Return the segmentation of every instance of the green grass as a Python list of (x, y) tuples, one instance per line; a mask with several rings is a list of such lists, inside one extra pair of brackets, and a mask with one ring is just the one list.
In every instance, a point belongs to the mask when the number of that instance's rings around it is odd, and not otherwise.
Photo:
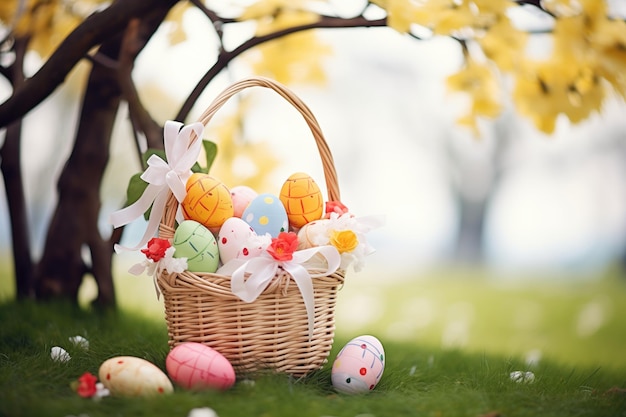
[[(61, 416), (86, 414), (90, 416), (186, 416), (192, 408), (210, 406), (221, 416), (346, 416), (365, 415), (386, 416), (409, 415), (440, 416), (478, 416), (496, 411), (505, 416), (626, 416), (626, 394), (612, 388), (626, 386), (626, 374), (605, 367), (563, 366), (545, 360), (532, 369), (537, 378), (533, 384), (514, 383), (508, 376), (511, 371), (528, 369), (522, 360), (494, 355), (465, 353), (458, 350), (431, 349), (404, 343), (386, 343), (388, 363), (382, 381), (371, 394), (350, 396), (333, 393), (328, 367), (302, 380), (293, 380), (283, 376), (267, 375), (258, 377), (253, 385), (238, 382), (231, 391), (195, 393), (177, 389), (174, 395), (150, 399), (131, 399), (107, 397), (98, 402), (81, 398), (71, 390), (70, 383), (86, 370), (96, 374), (101, 362), (114, 355), (133, 355), (145, 358), (162, 368), (167, 351), (165, 326), (127, 313), (91, 313), (60, 304), (12, 303), (0, 305), (0, 336), (0, 416)], [(54, 345), (64, 346), (73, 357), (67, 364), (50, 361), (49, 350)], [(72, 346), (66, 339), (78, 334), (88, 337), (91, 349), (85, 351)], [(336, 345), (347, 341), (341, 338)]]
[[(86, 301), (93, 296), (93, 284), (87, 283), (82, 290), (82, 309), (63, 304), (41, 304), (12, 302), (12, 289), (8, 274), (0, 274), (0, 333), (0, 416), (186, 416), (192, 408), (211, 407), (221, 416), (395, 416), (399, 415), (438, 416), (481, 416), (495, 413), (504, 416), (626, 416), (626, 321), (626, 280), (620, 271), (609, 271), (599, 277), (535, 277), (521, 281), (506, 281), (480, 270), (443, 270), (404, 275), (370, 268), (368, 273), (350, 274), (339, 296), (337, 314), (337, 336), (330, 361), (346, 341), (364, 332), (378, 335), (386, 348), (387, 366), (381, 383), (369, 395), (349, 396), (335, 393), (331, 388), (329, 366), (298, 382), (280, 375), (258, 375), (253, 385), (239, 382), (230, 391), (194, 393), (178, 389), (172, 396), (149, 399), (105, 398), (98, 402), (81, 398), (70, 389), (70, 383), (86, 371), (96, 374), (102, 361), (116, 355), (135, 355), (149, 360), (163, 369), (168, 347), (161, 301), (156, 300), (151, 278), (117, 274), (119, 312), (90, 312)], [(73, 359), (65, 364), (52, 362), (49, 355), (51, 346), (66, 347)], [(510, 371), (533, 371), (537, 379), (531, 385), (510, 381)], [(67, 338), (80, 334), (91, 341), (88, 352), (72, 346)], [(529, 352), (540, 360), (535, 364), (526, 363)]]

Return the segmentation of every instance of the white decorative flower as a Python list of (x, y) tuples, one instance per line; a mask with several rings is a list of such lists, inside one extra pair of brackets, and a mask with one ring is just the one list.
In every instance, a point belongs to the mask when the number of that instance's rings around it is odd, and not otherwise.
[(364, 258), (368, 255), (372, 254), (374, 250), (367, 241), (366, 234), (373, 229), (381, 226), (384, 222), (379, 216), (356, 217), (349, 213), (340, 214), (332, 212), (327, 219), (318, 220), (306, 226), (306, 237), (301, 238), (314, 246), (318, 246), (331, 245), (336, 247), (341, 255), (341, 269), (345, 269), (351, 264), (356, 272), (360, 271), (364, 265)]
[(68, 352), (64, 349), (58, 346), (51, 347), (51, 351), (50, 355), (52, 360), (58, 362), (68, 362), (71, 358), (71, 357)]
[(98, 382), (97, 384), (96, 382), (96, 392), (92, 398), (96, 401), (100, 400), (102, 398), (110, 395), (110, 390), (105, 387), (102, 382)]
[(195, 408), (191, 410), (190, 411), (187, 417), (218, 417), (218, 414), (212, 409), (208, 407), (203, 407), (201, 408)]
[(85, 350), (89, 350), (89, 341), (85, 338), (79, 335), (71, 337), (68, 339), (72, 344)]
[(522, 371), (514, 371), (510, 373), (510, 379), (515, 382), (520, 383), (533, 383), (535, 379), (535, 376), (533, 372), (529, 371), (524, 372)]

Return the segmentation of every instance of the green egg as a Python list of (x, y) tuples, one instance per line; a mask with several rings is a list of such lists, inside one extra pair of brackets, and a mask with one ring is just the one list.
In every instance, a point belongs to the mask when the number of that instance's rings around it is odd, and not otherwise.
[(217, 270), (219, 262), (219, 254), (216, 240), (212, 233), (203, 225), (193, 220), (184, 220), (177, 228), (174, 235), (174, 241), (173, 246), (176, 250), (174, 254), (175, 258), (187, 258), (188, 270), (192, 272), (207, 272), (212, 273)]

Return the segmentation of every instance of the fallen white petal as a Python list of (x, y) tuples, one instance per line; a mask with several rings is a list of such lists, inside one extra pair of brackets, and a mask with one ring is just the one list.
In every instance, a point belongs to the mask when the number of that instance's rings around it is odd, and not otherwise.
[(96, 392), (93, 397), (94, 400), (98, 400), (102, 398), (110, 395), (110, 393), (109, 389), (105, 388), (103, 384), (104, 383), (99, 382), (97, 383), (96, 384)]
[(514, 371), (510, 373), (510, 379), (515, 382), (520, 383), (533, 383), (535, 379), (535, 376), (533, 372), (529, 371), (524, 372), (520, 371)]
[(68, 362), (71, 358), (68, 352), (64, 349), (58, 346), (53, 346), (51, 350), (50, 356), (53, 361), (62, 362)]
[(89, 341), (85, 338), (79, 335), (71, 337), (69, 337), (69, 341), (76, 346), (81, 348), (85, 350), (89, 350)]
[(190, 411), (187, 417), (218, 417), (217, 413), (212, 409), (208, 407), (205, 407), (201, 408), (195, 408)]
[(534, 372), (528, 371), (524, 373), (524, 382), (529, 383), (530, 383), (534, 382), (535, 378)]

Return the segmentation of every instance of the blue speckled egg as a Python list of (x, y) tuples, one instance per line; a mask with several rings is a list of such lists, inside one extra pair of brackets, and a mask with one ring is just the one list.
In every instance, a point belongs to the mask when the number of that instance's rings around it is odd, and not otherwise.
[(259, 195), (253, 199), (244, 211), (242, 215), (242, 219), (251, 226), (258, 236), (268, 233), (273, 237), (277, 237), (279, 233), (288, 231), (288, 220), (286, 211), (278, 196), (269, 193), (265, 193)]
[(187, 257), (188, 270), (192, 272), (207, 272), (212, 273), (217, 270), (219, 262), (219, 252), (217, 243), (213, 234), (203, 225), (193, 220), (185, 220), (179, 224), (175, 232), (173, 246), (176, 250), (173, 256), (177, 258)]

